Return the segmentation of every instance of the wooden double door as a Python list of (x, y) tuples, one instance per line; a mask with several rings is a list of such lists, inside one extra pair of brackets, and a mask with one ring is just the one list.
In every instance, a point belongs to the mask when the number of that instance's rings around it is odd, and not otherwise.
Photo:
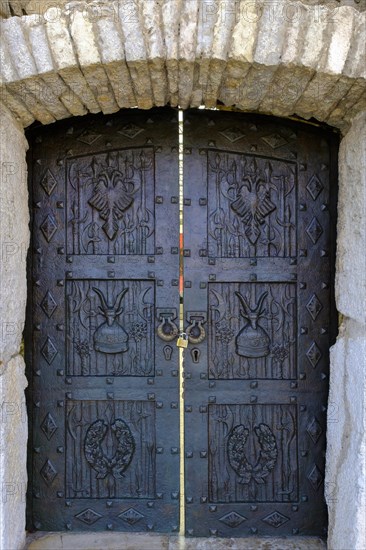
[[(75, 119), (51, 127), (30, 129), (30, 191), (32, 243), (29, 265), (29, 299), (26, 345), (29, 382), (29, 415), (30, 421), (28, 527), (42, 530), (179, 532), (180, 507), (184, 507), (186, 536), (324, 535), (327, 526), (324, 492), (324, 462), (329, 351), (336, 325), (332, 287), (336, 186), (336, 140), (332, 134), (307, 125), (239, 114), (197, 110), (183, 113), (183, 144), (179, 142), (178, 112), (167, 108), (148, 111), (127, 110), (114, 115)], [(183, 327), (189, 342), (184, 354), (184, 393), (181, 388), (178, 337)], [(180, 487), (181, 452), (184, 456), (185, 488)], [(180, 423), (180, 407), (184, 407), (184, 449)]]

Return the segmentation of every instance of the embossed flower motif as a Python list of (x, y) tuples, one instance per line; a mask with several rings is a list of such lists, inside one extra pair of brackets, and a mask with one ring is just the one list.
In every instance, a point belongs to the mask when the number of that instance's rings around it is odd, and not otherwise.
[(234, 336), (234, 333), (227, 324), (223, 324), (221, 325), (217, 325), (216, 328), (216, 339), (226, 345), (230, 343)]
[(91, 349), (90, 351), (89, 342), (86, 340), (81, 340), (83, 341), (77, 340), (74, 341), (75, 348), (80, 357), (85, 357), (89, 356)]
[(274, 360), (280, 363), (283, 363), (285, 359), (289, 356), (289, 349), (288, 345), (280, 346), (282, 345), (277, 344), (272, 347), (271, 353)]
[(146, 338), (147, 332), (147, 324), (145, 323), (141, 323), (135, 322), (137, 323), (133, 323), (131, 328), (130, 333), (131, 338), (135, 340), (137, 342), (141, 341), (144, 338)]

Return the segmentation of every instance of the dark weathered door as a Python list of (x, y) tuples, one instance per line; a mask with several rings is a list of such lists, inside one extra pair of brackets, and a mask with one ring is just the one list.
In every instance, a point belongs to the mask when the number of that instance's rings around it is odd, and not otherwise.
[[(30, 167), (32, 227), (27, 343), (30, 386), (30, 470), (29, 527), (44, 530), (113, 530), (177, 532), (179, 523), (179, 356), (176, 345), (179, 322), (179, 240), (178, 135), (177, 112), (161, 109), (148, 112), (127, 111), (108, 117), (91, 117), (31, 131)], [(328, 353), (336, 324), (332, 290), (334, 208), (336, 196), (335, 141), (332, 135), (309, 126), (240, 114), (192, 111), (184, 116), (184, 248), (181, 255), (184, 265), (184, 323), (190, 340), (185, 356), (185, 495), (186, 533), (190, 536), (323, 535), (326, 528), (324, 481), (325, 420), (328, 383)]]
[(324, 462), (328, 376), (328, 352), (336, 324), (332, 294), (334, 211), (336, 192), (333, 137), (314, 128), (239, 114), (193, 111), (185, 115), (184, 136), (184, 301), (185, 319), (190, 342), (185, 358), (185, 472), (186, 533), (190, 536), (303, 535), (324, 535), (327, 523), (324, 496)]
[(178, 357), (175, 340), (179, 315), (179, 239), (178, 140), (177, 112), (163, 109), (149, 112), (127, 111), (114, 116), (67, 121), (58, 126), (34, 130), (29, 134), (32, 154), (30, 162), (32, 229), (31, 280), (27, 339), (28, 361), (30, 368), (30, 421), (32, 428), (31, 443), (29, 527), (44, 530), (90, 530), (177, 531), (179, 523), (179, 438)]

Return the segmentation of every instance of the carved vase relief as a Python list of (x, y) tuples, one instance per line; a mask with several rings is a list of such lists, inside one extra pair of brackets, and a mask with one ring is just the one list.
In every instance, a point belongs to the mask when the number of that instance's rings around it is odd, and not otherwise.
[[(67, 161), (68, 192), (68, 213), (67, 250), (69, 254), (78, 254), (99, 255), (103, 254), (134, 255), (154, 254), (154, 154), (152, 148), (127, 149), (71, 159)], [(151, 191), (147, 192), (148, 186)]]
[(213, 151), (208, 151), (208, 244), (209, 256), (238, 258), (251, 257), (287, 257), (296, 255), (295, 207), (296, 193), (295, 187), (296, 177), (296, 169), (294, 164), (288, 162), (265, 159), (248, 155)]
[(296, 288), (294, 284), (282, 283), (209, 283), (209, 377), (221, 379), (296, 379)]
[(68, 320), (67, 335), (67, 369), (68, 375), (81, 376), (152, 376), (154, 367), (154, 307), (155, 295), (153, 283), (149, 281), (133, 280), (126, 281), (120, 280), (73, 280), (66, 283)]
[(154, 498), (155, 491), (155, 403), (144, 401), (67, 401), (66, 420), (67, 431), (66, 490), (67, 498)]
[(211, 502), (292, 502), (298, 499), (297, 419), (295, 405), (274, 405), (209, 405), (209, 497)]

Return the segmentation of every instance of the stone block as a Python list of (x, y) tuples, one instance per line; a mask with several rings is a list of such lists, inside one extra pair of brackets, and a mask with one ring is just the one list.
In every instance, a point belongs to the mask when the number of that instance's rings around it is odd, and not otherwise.
[(339, 159), (338, 233), (337, 246), (336, 281), (336, 300), (338, 309), (343, 315), (366, 325), (366, 260), (365, 249), (366, 225), (366, 112), (359, 114), (354, 120), (350, 129), (340, 144)]
[(120, 108), (136, 107), (136, 101), (129, 71), (126, 63), (121, 31), (117, 24), (116, 11), (109, 13), (103, 13), (95, 20), (95, 34), (98, 46), (99, 53), (114, 94), (114, 96)]
[(329, 32), (329, 37), (327, 50), (324, 55), (324, 63), (318, 68), (328, 74), (341, 74), (343, 70), (353, 38), (353, 32), (355, 20), (359, 15), (355, 10), (348, 6), (340, 6), (336, 12), (336, 16), (332, 19)]
[(71, 35), (78, 59), (79, 64), (82, 68), (84, 76), (104, 114), (112, 113), (117, 111), (118, 107), (111, 90), (109, 82), (101, 62), (95, 37), (93, 27), (93, 22), (88, 12), (85, 11), (82, 3), (79, 9), (74, 9), (69, 18), (69, 26)]
[(270, 3), (264, 3), (262, 15), (259, 24), (254, 56), (254, 62), (261, 65), (270, 66), (277, 66), (280, 62), (287, 32), (288, 19), (285, 15), (284, 8), (287, 0), (280, 0), (272, 4)]
[(342, 129), (343, 133), (345, 133), (349, 130), (350, 122), (349, 115), (353, 107), (365, 94), (365, 87), (363, 81), (359, 82), (357, 79), (356, 81), (352, 80), (352, 85), (345, 96), (343, 96), (334, 109), (329, 115), (326, 121), (329, 125), (337, 127)]
[(10, 111), (14, 117), (16, 121), (20, 123), (23, 127), (27, 127), (33, 123), (35, 119), (33, 115), (29, 112), (24, 103), (15, 97), (6, 87), (0, 76), (0, 96), (1, 100), (4, 104)]
[(119, 17), (119, 21), (121, 25), (124, 44), (126, 61), (130, 72), (138, 108), (147, 109), (153, 107), (153, 100), (149, 69), (147, 58), (147, 52), (144, 40), (143, 29), (140, 18), (140, 15), (137, 3), (133, 3), (127, 0), (120, 0), (118, 7)]
[(304, 25), (306, 29), (304, 40), (303, 49), (301, 56), (301, 64), (312, 69), (316, 69), (318, 66), (322, 57), (323, 51), (325, 50), (328, 43), (331, 30), (331, 23), (330, 18), (317, 16), (312, 8), (307, 8), (306, 16), (304, 19)]
[(262, 5), (251, 1), (244, 2), (244, 4), (238, 21), (234, 28), (232, 36), (232, 40), (228, 55), (229, 63), (232, 60), (248, 63), (252, 63), (254, 59), (255, 48), (257, 39), (259, 23), (262, 13), (263, 8)]
[(0, 458), (1, 463), (0, 474), (1, 496), (2, 500), (0, 508), (0, 525), (5, 526), (0, 532), (0, 548), (5, 549), (22, 549), (25, 541), (25, 508), (27, 484), (27, 471), (26, 467), (27, 449), (26, 443), (28, 434), (27, 415), (24, 391), (27, 385), (27, 381), (24, 373), (25, 367), (23, 358), (18, 354), (8, 362), (4, 371), (0, 378), (0, 412), (1, 416), (0, 429), (0, 439), (1, 443)]
[(29, 241), (29, 221), (26, 155), (27, 145), (22, 129), (14, 120), (11, 114), (4, 106), (0, 106), (1, 127), (0, 142), (0, 248), (1, 256), (0, 273), (0, 364), (6, 365), (14, 355), (18, 353), (20, 347), (25, 317), (25, 308), (27, 296), (26, 269), (26, 259)]
[(339, 550), (350, 548), (357, 550), (363, 550), (366, 537), (366, 444), (365, 431), (366, 409), (366, 380), (365, 376), (366, 354), (365, 326), (346, 318), (337, 341), (331, 350), (330, 358), (331, 362), (330, 387), (327, 430), (327, 451), (326, 460), (325, 495), (329, 511), (328, 549)]
[(46, 22), (46, 31), (50, 46), (55, 66), (58, 73), (69, 87), (78, 100), (81, 101), (90, 112), (95, 113), (100, 112), (100, 107), (88, 85), (75, 57), (73, 44), (68, 27), (66, 17), (62, 14), (57, 14), (60, 16), (52, 18), (50, 16)]
[(351, 43), (346, 61), (343, 69), (344, 74), (350, 77), (361, 77), (366, 78), (365, 48), (366, 40), (366, 11), (361, 14), (357, 14), (355, 21)]
[(161, 7), (162, 11), (162, 21), (164, 32), (166, 52), (166, 61), (165, 63), (167, 72), (168, 92), (169, 93), (168, 100), (172, 106), (178, 106), (178, 86), (179, 78), (178, 55), (178, 38), (180, 17), (183, 4), (183, 0), (163, 0)]
[(196, 54), (199, 10), (199, 0), (193, 0), (188, 2), (184, 2), (182, 8), (179, 35), (179, 51), (178, 55), (179, 61), (179, 103), (182, 108), (186, 108), (190, 105), (193, 88), (194, 74)]

